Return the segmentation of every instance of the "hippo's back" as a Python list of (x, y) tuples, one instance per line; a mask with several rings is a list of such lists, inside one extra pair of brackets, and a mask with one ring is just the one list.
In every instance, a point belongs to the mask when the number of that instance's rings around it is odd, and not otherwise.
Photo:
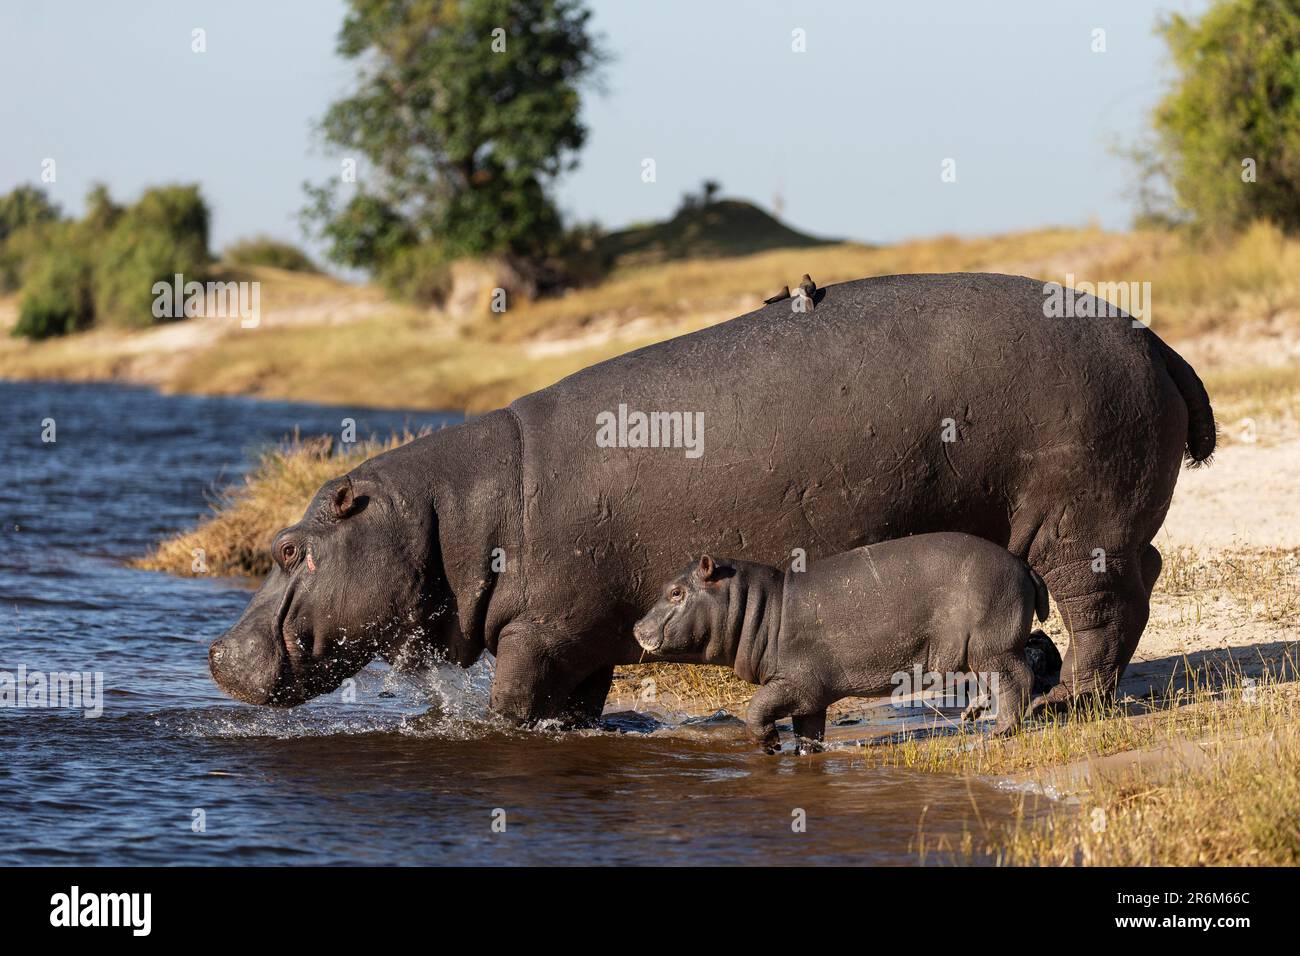
[[(879, 540), (928, 531), (965, 531), (1007, 545), (1010, 516), (1038, 471), (1072, 479), (1074, 493), (1099, 474), (1122, 495), (1131, 491), (1154, 456), (1168, 456), (1168, 441), (1155, 440), (1177, 395), (1153, 357), (1149, 334), (1126, 319), (1061, 319), (1045, 317), (1043, 283), (1005, 275), (903, 275), (859, 280), (825, 288), (812, 312), (798, 313), (784, 300), (719, 325), (632, 352), (582, 371), (511, 405), (522, 430), (526, 560), (534, 569), (561, 568), (557, 589), (600, 588), (603, 602), (639, 614), (666, 576), (703, 550), (785, 567), (796, 548), (814, 558)], [(703, 416), (700, 448), (637, 447), (630, 424), (636, 412)], [(614, 448), (599, 439), (601, 423), (616, 423)]]

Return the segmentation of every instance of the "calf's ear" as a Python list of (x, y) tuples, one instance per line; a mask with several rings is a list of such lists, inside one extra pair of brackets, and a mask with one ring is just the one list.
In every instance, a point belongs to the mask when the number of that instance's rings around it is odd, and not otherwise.
[(715, 579), (717, 575), (717, 568), (716, 564), (709, 554), (703, 554), (700, 559), (696, 571), (700, 580), (705, 581), (711, 581)]

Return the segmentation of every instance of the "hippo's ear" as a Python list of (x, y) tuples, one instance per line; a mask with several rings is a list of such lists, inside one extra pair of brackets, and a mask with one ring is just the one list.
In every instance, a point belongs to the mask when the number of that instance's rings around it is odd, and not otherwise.
[(700, 559), (696, 571), (697, 575), (701, 581), (711, 581), (717, 579), (717, 565), (709, 554), (703, 554)]
[(350, 516), (361, 510), (364, 504), (364, 498), (357, 495), (350, 479), (345, 476), (334, 490), (330, 502), (332, 513), (335, 518), (342, 519)]

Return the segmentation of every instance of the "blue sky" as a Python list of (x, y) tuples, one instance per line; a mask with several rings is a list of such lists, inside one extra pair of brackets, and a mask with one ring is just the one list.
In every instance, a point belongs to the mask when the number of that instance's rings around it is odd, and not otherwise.
[[(811, 233), (880, 242), (940, 233), (979, 234), (1094, 220), (1116, 229), (1132, 218), (1131, 170), (1113, 150), (1133, 143), (1170, 77), (1164, 47), (1152, 30), (1162, 13), (1202, 11), (1207, 0), (1064, 2), (950, 0), (709, 2), (594, 0), (595, 26), (615, 58), (605, 70), (605, 94), (589, 93), (583, 110), (591, 132), (578, 169), (560, 184), (557, 197), (567, 215), (613, 227), (670, 214), (682, 193), (707, 176), (721, 180), (726, 195), (750, 198), (769, 208), (779, 194), (787, 221)], [(58, 177), (50, 190), (66, 209), (79, 212), (88, 184), (103, 179), (118, 198), (131, 198), (149, 183), (198, 181), (213, 208), (213, 245), (258, 233), (302, 242), (295, 215), (304, 202), (300, 183), (337, 176), (339, 157), (325, 151), (312, 128), (329, 103), (347, 90), (353, 68), (333, 53), (345, 5), (337, 0), (226, 0), (221, 2), (50, 0), (0, 6), (0, 191), (40, 178), (43, 159), (54, 158)], [(191, 52), (191, 30), (206, 30), (207, 53)], [(657, 183), (640, 181), (644, 158), (656, 161)], [(941, 182), (941, 163), (956, 160), (956, 183)], [(806, 53), (791, 51), (794, 29), (806, 31)], [(1105, 29), (1106, 52), (1091, 51), (1095, 28)]]

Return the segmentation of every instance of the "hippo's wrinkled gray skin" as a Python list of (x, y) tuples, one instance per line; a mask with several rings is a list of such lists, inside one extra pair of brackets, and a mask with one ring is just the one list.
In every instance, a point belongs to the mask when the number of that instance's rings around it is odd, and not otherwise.
[(1035, 677), (1024, 655), (1034, 616), (1045, 621), (1049, 610), (1047, 589), (1039, 576), (1006, 549), (967, 534), (934, 533), (879, 543), (814, 562), (805, 572), (783, 572), (770, 566), (705, 556), (664, 585), (659, 602), (634, 626), (634, 636), (643, 649), (665, 659), (731, 667), (741, 679), (760, 686), (749, 705), (745, 721), (752, 737), (769, 753), (778, 747), (777, 719), (791, 715), (796, 736), (813, 742), (823, 739), (827, 707), (842, 698), (887, 696), (898, 688), (898, 675), (911, 675), (917, 666), (927, 675), (980, 674), (993, 686), (997, 707), (996, 735), (1016, 733), (1029, 701)]
[[(293, 704), (334, 687), (374, 654), (393, 656), (403, 646), (429, 649), (466, 664), (486, 649), (497, 657), (491, 705), (515, 721), (598, 716), (615, 666), (642, 658), (631, 627), (657, 600), (659, 585), (692, 556), (707, 552), (783, 567), (798, 548), (812, 559), (907, 534), (953, 530), (978, 535), (1025, 559), (1047, 582), (1071, 633), (1071, 644), (1050, 703), (1113, 689), (1144, 628), (1161, 559), (1150, 543), (1165, 516), (1183, 455), (1203, 462), (1214, 448), (1215, 426), (1207, 395), (1193, 370), (1152, 332), (1126, 318), (1048, 318), (1043, 283), (1022, 278), (963, 274), (878, 277), (818, 289), (815, 311), (796, 312), (783, 300), (725, 323), (602, 362), (499, 410), (371, 459), (350, 473), (351, 497), (365, 506), (335, 507), (336, 483), (326, 484), (301, 523), (283, 532), (305, 558), (281, 562), (238, 622), (210, 650), (214, 677), (229, 694), (256, 703)], [(633, 411), (704, 414), (703, 454), (686, 454), (682, 448), (600, 447), (597, 416), (616, 413), (621, 403)]]

